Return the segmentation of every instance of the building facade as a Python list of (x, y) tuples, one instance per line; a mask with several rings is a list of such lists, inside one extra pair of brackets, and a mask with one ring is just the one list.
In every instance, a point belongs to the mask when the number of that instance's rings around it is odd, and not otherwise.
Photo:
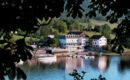
[(105, 36), (99, 35), (95, 35), (90, 38), (90, 42), (92, 47), (99, 47), (99, 48), (107, 45), (107, 38)]
[(88, 38), (89, 40), (88, 36), (85, 36), (87, 35), (83, 32), (69, 32), (68, 34), (64, 35), (59, 35), (60, 47), (63, 48), (67, 49), (69, 51), (79, 51), (77, 50), (82, 51), (86, 48), (83, 48), (86, 46), (86, 42), (88, 42)]

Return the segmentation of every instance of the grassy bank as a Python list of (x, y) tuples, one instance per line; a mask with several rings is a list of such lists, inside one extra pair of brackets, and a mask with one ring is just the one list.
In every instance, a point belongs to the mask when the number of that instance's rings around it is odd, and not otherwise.
[[(37, 38), (27, 37), (26, 36), (25, 41), (31, 41), (29, 40), (35, 41), (39, 40)], [(25, 36), (16, 35), (13, 35), (13, 38), (16, 40), (21, 39)]]
[(91, 24), (95, 26), (96, 25), (102, 25), (107, 24), (112, 28), (110, 29), (116, 28), (118, 24), (115, 23), (113, 24), (110, 23), (105, 21), (101, 21), (90, 19)]
[[(98, 26), (102, 25), (107, 24), (112, 28), (110, 29), (116, 28), (118, 24), (116, 23), (112, 24), (106, 21), (100, 21), (92, 19), (90, 19), (90, 22), (92, 26), (100, 25)], [(79, 23), (84, 26), (88, 25), (88, 23)]]
[[(90, 37), (92, 37), (94, 35), (101, 35), (101, 33), (97, 32), (93, 32), (87, 31), (86, 34)], [(112, 40), (113, 38), (114, 40), (115, 35), (114, 34), (110, 34)]]

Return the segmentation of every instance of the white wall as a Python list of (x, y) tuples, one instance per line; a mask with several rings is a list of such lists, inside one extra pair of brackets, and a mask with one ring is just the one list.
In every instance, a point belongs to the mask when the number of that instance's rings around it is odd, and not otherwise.
[(77, 43), (77, 39), (75, 38), (68, 38), (70, 39), (66, 39), (66, 43)]
[[(80, 37), (79, 38), (75, 37), (66, 37), (66, 39), (59, 39), (60, 43), (62, 44), (61, 47), (63, 47), (69, 50), (69, 51), (73, 51), (77, 50), (78, 46), (79, 47), (82, 49), (83, 49), (85, 48), (81, 48), (85, 46), (87, 41), (88, 41), (88, 38), (84, 38)], [(81, 45), (78, 44), (81, 43)], [(66, 45), (63, 45), (64, 44)]]
[(101, 47), (106, 45), (107, 44), (107, 40), (104, 36), (99, 39), (92, 40), (92, 46), (96, 46)]

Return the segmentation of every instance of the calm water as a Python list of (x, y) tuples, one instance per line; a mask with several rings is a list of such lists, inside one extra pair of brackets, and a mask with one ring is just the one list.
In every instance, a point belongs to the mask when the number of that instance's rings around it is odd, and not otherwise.
[(57, 62), (52, 64), (48, 64), (38, 63), (33, 62), (27, 63), (20, 67), (26, 72), (26, 73), (28, 77), (27, 80), (72, 80), (74, 79), (70, 76), (68, 75), (74, 70), (72, 69), (76, 69), (80, 72), (83, 71), (88, 72), (85, 75), (85, 80), (90, 80), (92, 78), (96, 78), (101, 74), (106, 77), (107, 80), (130, 80), (130, 57), (128, 56), (122, 56), (124, 57), (119, 56), (109, 57), (105, 56), (95, 57), (93, 55), (93, 57), (85, 59), (81, 58), (77, 58), (63, 57), (59, 57), (57, 58)]

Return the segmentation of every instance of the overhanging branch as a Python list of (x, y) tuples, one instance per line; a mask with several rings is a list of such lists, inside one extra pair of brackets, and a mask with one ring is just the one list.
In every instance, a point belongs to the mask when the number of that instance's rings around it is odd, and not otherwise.
[(47, 23), (45, 23), (37, 25), (38, 26), (44, 26), (50, 24), (50, 23), (52, 20), (52, 18), (49, 18), (47, 21)]

